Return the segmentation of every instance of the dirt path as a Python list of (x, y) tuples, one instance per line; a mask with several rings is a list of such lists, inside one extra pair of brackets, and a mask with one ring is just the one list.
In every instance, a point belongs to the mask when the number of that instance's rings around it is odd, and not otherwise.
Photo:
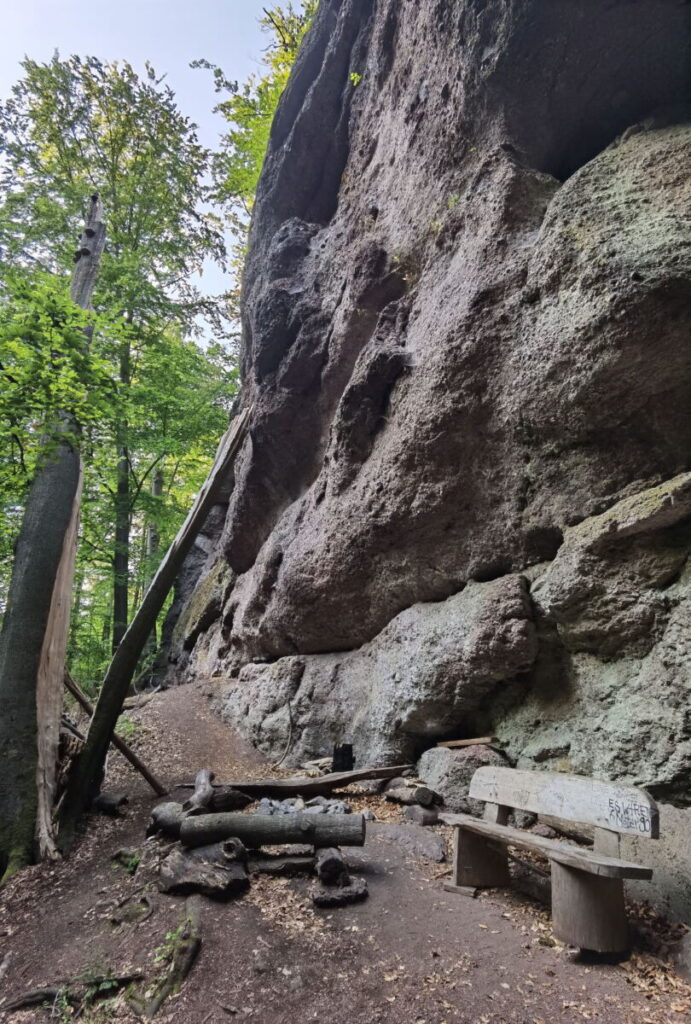
[[(446, 893), (440, 886), (446, 866), (415, 859), (388, 837), (386, 823), (369, 829), (366, 848), (347, 854), (355, 873), (367, 878), (371, 896), (364, 904), (335, 911), (316, 911), (308, 897), (309, 880), (255, 879), (247, 897), (225, 905), (204, 901), (202, 952), (182, 993), (166, 1003), (157, 1020), (188, 1024), (217, 1024), (248, 1020), (263, 1024), (544, 1024), (593, 1020), (608, 1024), (672, 1024), (691, 1019), (689, 992), (658, 959), (640, 952), (622, 966), (579, 962), (577, 954), (552, 940), (548, 915), (535, 904), (509, 893), (490, 893), (475, 901)], [(32, 869), (6, 887), (0, 906), (0, 963), (10, 954), (0, 992), (2, 998), (88, 970), (137, 966), (153, 970), (154, 952), (178, 925), (183, 901), (151, 892), (152, 915), (140, 924), (113, 923), (122, 912), (116, 905), (141, 888), (140, 880), (111, 865), (110, 856), (121, 847), (141, 846), (146, 820), (156, 799), (116, 754), (109, 761), (109, 788), (127, 787), (131, 801), (124, 820), (91, 819), (77, 852), (65, 863)], [(137, 723), (134, 743), (168, 785), (191, 777), (201, 765), (215, 770), (220, 779), (270, 774), (270, 766), (211, 713), (209, 684), (168, 690), (130, 716)], [(87, 1020), (134, 1022), (132, 1014), (118, 1001)], [(0, 1022), (44, 1021), (50, 1019), (46, 1009), (0, 1015)], [(377, 798), (363, 798), (377, 813), (392, 816)]]

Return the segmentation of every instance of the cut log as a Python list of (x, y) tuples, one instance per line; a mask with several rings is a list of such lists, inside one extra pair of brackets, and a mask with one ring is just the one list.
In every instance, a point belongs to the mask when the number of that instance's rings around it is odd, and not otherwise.
[(323, 908), (338, 907), (362, 901), (368, 896), (368, 887), (364, 878), (355, 878), (348, 885), (324, 887), (321, 883), (314, 886), (311, 894), (313, 902), (318, 906)]
[(212, 784), (215, 777), (214, 773), (204, 769), (199, 771), (196, 777), (194, 793), (183, 805), (183, 811), (191, 815), (204, 813), (213, 799), (214, 791)]
[(441, 801), (437, 794), (426, 786), (417, 786), (415, 787), (404, 787), (392, 789), (387, 789), (385, 795), (386, 799), (407, 805), (413, 805), (417, 804), (426, 807), (430, 807)]
[(277, 816), (222, 813), (183, 819), (179, 835), (184, 845), (190, 847), (207, 845), (231, 837), (237, 837), (250, 848), (256, 848), (264, 845), (299, 844), (318, 847), (341, 846), (362, 846), (365, 842), (366, 826), (363, 817), (357, 814), (341, 815), (314, 815), (299, 813)]
[(180, 803), (170, 801), (159, 805), (153, 808), (149, 825), (147, 829), (147, 835), (151, 836), (159, 833), (174, 838), (179, 838), (181, 825), (184, 815), (183, 809)]
[(349, 772), (333, 773), (317, 778), (302, 777), (298, 778), (272, 779), (257, 781), (233, 781), (229, 785), (255, 798), (266, 797), (280, 799), (293, 796), (309, 797), (319, 795), (328, 795), (335, 790), (363, 780), (372, 779), (389, 779), (397, 777), (405, 770), (413, 766), (407, 765), (388, 768), (365, 768)]
[(315, 858), (315, 869), (320, 882), (326, 885), (347, 885), (350, 880), (347, 864), (340, 850), (336, 848), (325, 848), (317, 851)]
[(248, 873), (253, 874), (267, 874), (273, 876), (293, 877), (306, 874), (312, 874), (315, 862), (313, 856), (307, 855), (276, 855), (256, 852), (248, 859)]
[[(166, 789), (140, 759), (122, 739), (115, 732), (111, 738), (111, 743), (143, 777), (158, 796), (166, 796)], [(64, 684), (66, 688), (90, 717), (93, 715), (94, 709), (69, 672), (65, 671)]]
[(208, 812), (228, 812), (242, 810), (254, 801), (252, 797), (232, 787), (226, 786), (218, 788), (213, 788), (212, 798), (208, 806)]
[(105, 814), (114, 817), (119, 817), (120, 809), (129, 802), (127, 795), (122, 793), (109, 793), (105, 792), (98, 795), (92, 804), (92, 808), (95, 812)]

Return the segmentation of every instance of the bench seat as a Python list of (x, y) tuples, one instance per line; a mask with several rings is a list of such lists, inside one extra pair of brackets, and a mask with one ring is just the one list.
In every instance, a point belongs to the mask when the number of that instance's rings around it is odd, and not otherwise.
[[(623, 879), (651, 880), (653, 868), (623, 860), (619, 856), (622, 834), (655, 839), (659, 836), (659, 812), (654, 800), (644, 790), (580, 776), (488, 766), (477, 769), (470, 783), (469, 798), (484, 802), (484, 820), (465, 814), (442, 813), (439, 820), (454, 827), (453, 884), (444, 885), (450, 891), (475, 894), (477, 888), (507, 886), (511, 882), (508, 847), (528, 850), (546, 857), (550, 863), (553, 934), (570, 945), (605, 953), (622, 953), (629, 949), (629, 932), (626, 918)], [(507, 824), (512, 809), (555, 817), (564, 822), (590, 826), (594, 831), (593, 850), (524, 832)]]
[(453, 826), (461, 826), (466, 830), (485, 837), (508, 846), (513, 846), (541, 854), (552, 861), (603, 877), (649, 880), (653, 874), (652, 868), (600, 854), (568, 843), (541, 837), (512, 827), (485, 822), (470, 815), (443, 813), (438, 816), (440, 821)]

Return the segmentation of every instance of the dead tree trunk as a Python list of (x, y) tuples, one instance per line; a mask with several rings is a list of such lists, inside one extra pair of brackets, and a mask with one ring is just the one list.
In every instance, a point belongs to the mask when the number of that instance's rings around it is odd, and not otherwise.
[[(28, 495), (16, 550), (7, 605), (0, 637), (0, 748), (4, 752), (0, 769), (0, 874), (3, 880), (34, 859), (37, 825), (43, 854), (54, 854), (50, 813), (54, 790), (64, 668), (74, 563), (81, 474), (80, 459), (74, 437), (78, 426), (66, 419), (54, 427), (58, 439), (46, 447)], [(94, 195), (80, 243), (71, 288), (71, 299), (84, 309), (88, 309), (106, 239), (101, 204)]]
[(226, 474), (243, 440), (248, 426), (251, 409), (246, 409), (233, 423), (220, 444), (215, 463), (188, 516), (162, 561), (108, 668), (91, 723), (85, 747), (79, 757), (69, 781), (61, 818), (60, 842), (64, 850), (71, 845), (76, 824), (98, 792), (108, 746), (129, 687), (147, 638), (184, 561), (211, 508), (215, 503)]
[(286, 815), (269, 815), (230, 813), (219, 813), (186, 818), (181, 823), (180, 837), (183, 844), (189, 847), (209, 845), (231, 837), (240, 839), (247, 847), (256, 848), (265, 845), (300, 844), (322, 847), (345, 846), (363, 846), (365, 842), (366, 823), (361, 814), (327, 815), (314, 815), (297, 813)]

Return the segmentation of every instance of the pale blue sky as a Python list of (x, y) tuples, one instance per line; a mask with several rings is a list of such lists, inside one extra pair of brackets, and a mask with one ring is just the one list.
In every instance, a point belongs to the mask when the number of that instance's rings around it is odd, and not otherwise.
[[(148, 58), (159, 73), (167, 73), (168, 82), (177, 94), (180, 109), (198, 124), (202, 143), (213, 148), (224, 123), (212, 110), (217, 100), (210, 72), (190, 69), (189, 62), (201, 57), (221, 66), (229, 78), (243, 80), (257, 67), (267, 40), (257, 24), (267, 0), (10, 0), (3, 11), (0, 35), (0, 96), (4, 99), (21, 73), (19, 63), (26, 55), (37, 60), (48, 60), (57, 47), (63, 58), (73, 54), (95, 56), (103, 60), (127, 59), (139, 72)], [(205, 290), (218, 291), (224, 285), (218, 274), (212, 271), (204, 276)]]

